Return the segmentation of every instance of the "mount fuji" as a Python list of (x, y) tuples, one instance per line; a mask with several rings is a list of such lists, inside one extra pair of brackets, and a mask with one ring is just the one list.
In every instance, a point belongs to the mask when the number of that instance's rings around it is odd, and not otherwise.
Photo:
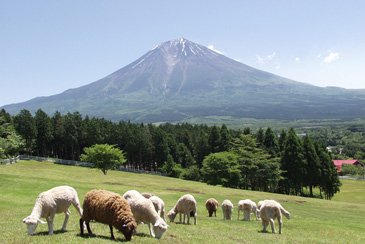
[(289, 120), (298, 119), (365, 117), (365, 90), (351, 90), (333, 87), (324, 88), (295, 81), (253, 68), (229, 58), (206, 47), (182, 38), (160, 44), (132, 63), (99, 80), (79, 88), (71, 89), (59, 94), (47, 97), (38, 97), (23, 103), (7, 105), (3, 107), (8, 113), (15, 114), (22, 109), (27, 109), (33, 113), (40, 108), (51, 115), (57, 111), (64, 113), (77, 111), (84, 115), (107, 118), (114, 121), (125, 120), (148, 123), (161, 122), (183, 122), (196, 117), (203, 122), (216, 118), (234, 118), (281, 119)]

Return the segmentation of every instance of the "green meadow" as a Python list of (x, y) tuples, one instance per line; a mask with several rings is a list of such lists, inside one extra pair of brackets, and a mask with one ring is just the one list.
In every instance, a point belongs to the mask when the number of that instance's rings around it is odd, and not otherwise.
[[(198, 225), (190, 225), (174, 223), (168, 223), (170, 227), (159, 241), (150, 237), (147, 225), (140, 225), (136, 236), (132, 239), (131, 243), (304, 243), (365, 243), (365, 182), (347, 180), (343, 180), (341, 190), (331, 201), (267, 193), (225, 188), (218, 186), (212, 186), (202, 183), (152, 175), (111, 171), (106, 175), (95, 169), (72, 166), (57, 165), (52, 163), (31, 161), (21, 161), (11, 165), (0, 165), (0, 243), (116, 243), (125, 241), (124, 236), (116, 230), (113, 231), (117, 241), (110, 240), (109, 226), (98, 223), (89, 224), (94, 234), (81, 237), (79, 227), (79, 216), (74, 207), (70, 206), (71, 214), (66, 231), (60, 232), (64, 218), (64, 214), (56, 214), (54, 228), (55, 232), (52, 236), (48, 235), (48, 224), (39, 225), (34, 236), (28, 236), (26, 225), (22, 223), (23, 218), (30, 215), (38, 194), (55, 186), (68, 185), (76, 188), (81, 204), (86, 193), (93, 189), (103, 189), (123, 194), (128, 190), (134, 189), (140, 192), (151, 192), (163, 199), (165, 203), (167, 213), (181, 196), (188, 193), (194, 196), (198, 204)], [(292, 216), (290, 220), (283, 218), (283, 234), (272, 234), (270, 227), (268, 233), (261, 232), (262, 228), (261, 221), (255, 221), (253, 214), (250, 222), (242, 221), (243, 217), (242, 213), (238, 222), (237, 217), (237, 202), (243, 199), (250, 199), (256, 202), (266, 199), (273, 199), (279, 201)], [(217, 212), (217, 217), (209, 218), (205, 205), (205, 201), (212, 197), (216, 198), (220, 203), (227, 198), (234, 204), (233, 217), (231, 221), (223, 220), (221, 208)], [(278, 225), (276, 220), (276, 230)]]

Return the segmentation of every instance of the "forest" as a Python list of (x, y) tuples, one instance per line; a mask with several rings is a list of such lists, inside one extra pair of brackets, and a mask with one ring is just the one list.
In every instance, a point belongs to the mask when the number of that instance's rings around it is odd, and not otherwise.
[[(77, 112), (64, 114), (57, 112), (51, 117), (40, 109), (33, 115), (27, 110), (23, 109), (16, 115), (12, 116), (3, 109), (0, 113), (0, 159), (20, 154), (75, 160), (79, 160), (85, 148), (98, 144), (106, 144), (113, 145), (122, 150), (126, 158), (125, 165), (136, 168), (161, 172), (168, 176), (204, 182), (209, 184), (241, 189), (324, 198), (331, 199), (335, 193), (339, 191), (341, 184), (334, 165), (331, 159), (338, 158), (363, 157), (365, 151), (361, 127), (351, 128), (337, 132), (325, 128), (312, 130), (308, 133), (299, 136), (294, 128), (284, 129), (275, 133), (269, 126), (265, 129), (261, 128), (253, 132), (248, 126), (241, 129), (229, 129), (225, 124), (209, 126), (202, 124), (173, 124), (167, 123), (159, 125), (136, 123), (125, 121), (114, 122), (100, 118), (84, 116)], [(329, 153), (328, 146), (332, 146), (334, 153)], [(338, 145), (341, 145), (341, 153), (336, 152)], [(347, 143), (350, 137), (352, 143)]]

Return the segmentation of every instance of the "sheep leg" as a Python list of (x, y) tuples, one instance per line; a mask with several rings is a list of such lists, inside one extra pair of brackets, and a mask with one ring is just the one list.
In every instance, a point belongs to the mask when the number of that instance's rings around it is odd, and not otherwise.
[[(182, 223), (181, 220), (182, 222), (181, 213), (179, 213), (180, 221), (180, 223)], [(185, 215), (184, 217), (184, 223), (185, 221)]]
[(240, 210), (238, 206), (238, 219), (236, 220), (239, 220)]
[(282, 218), (278, 218), (279, 230), (279, 234), (282, 234)]
[(272, 231), (272, 233), (276, 233), (274, 220), (271, 218), (270, 219), (270, 223)]
[(197, 225), (197, 213), (195, 210), (194, 215), (194, 225)]
[(267, 232), (266, 227), (267, 229), (268, 223), (268, 221), (262, 220), (263, 230), (263, 232)]
[(83, 225), (84, 227), (84, 222), (82, 218), (81, 217), (79, 221), (80, 229), (80, 235), (83, 236), (84, 234), (84, 230)]
[[(190, 210), (187, 215), (187, 223), (189, 226), (190, 222)], [(185, 216), (185, 215), (184, 214), (184, 216)], [(184, 222), (185, 222), (185, 221), (184, 220)]]
[(111, 234), (111, 239), (115, 240), (115, 238), (113, 232), (113, 226), (111, 225), (109, 225), (110, 230)]
[(92, 234), (91, 228), (90, 227), (89, 222), (85, 222), (87, 229), (89, 234)]
[(49, 235), (52, 235), (53, 233), (53, 225), (55, 213), (51, 213), (51, 214), (48, 218), (47, 216), (47, 221), (49, 229)]
[(151, 223), (147, 224), (149, 225), (149, 229), (151, 237), (153, 237), (154, 239), (155, 236), (152, 229), (152, 224)]
[(65, 219), (62, 227), (61, 230), (62, 231), (66, 230), (67, 223), (70, 215), (71, 213), (72, 212), (68, 209), (65, 213)]

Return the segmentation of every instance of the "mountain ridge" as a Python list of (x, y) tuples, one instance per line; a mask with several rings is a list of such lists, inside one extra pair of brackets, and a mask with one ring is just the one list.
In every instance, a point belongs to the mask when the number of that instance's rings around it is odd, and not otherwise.
[(103, 78), (89, 84), (76, 88), (70, 89), (52, 96), (35, 98), (25, 102), (3, 106), (7, 111), (13, 114), (24, 108), (34, 112), (40, 108), (51, 115), (56, 111), (63, 113), (75, 111), (92, 116), (115, 120), (128, 120), (142, 122), (180, 122), (187, 118), (207, 116), (226, 116), (255, 118), (280, 119), (312, 118), (323, 117), (364, 117), (365, 97), (365, 90), (351, 90), (340, 88), (324, 88), (292, 80), (250, 67), (216, 52), (208, 48), (185, 39), (182, 38), (161, 43), (133, 62)]

